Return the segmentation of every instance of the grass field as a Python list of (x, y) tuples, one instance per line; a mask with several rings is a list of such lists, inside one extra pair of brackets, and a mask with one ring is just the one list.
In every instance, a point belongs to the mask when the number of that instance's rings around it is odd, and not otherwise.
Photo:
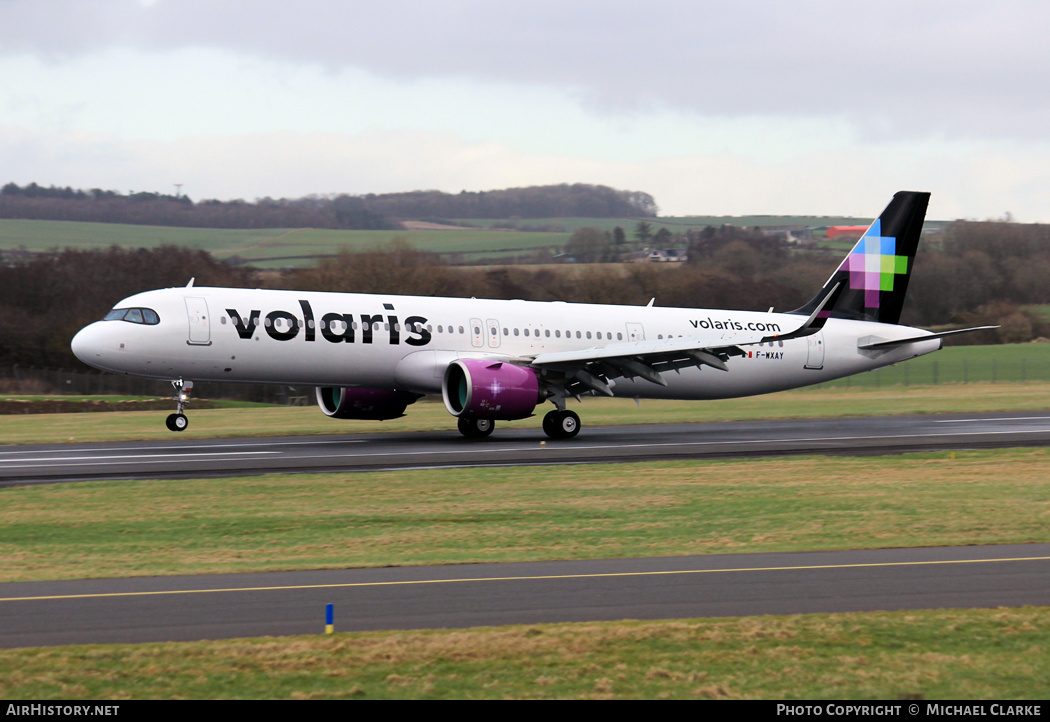
[(1050, 541), (1050, 449), (1023, 449), (855, 458), (851, 457), (468, 469), (446, 469), (348, 474), (274, 475), (216, 480), (109, 481), (0, 489), (0, 581), (403, 565), (636, 557), (714, 553), (931, 546)]
[[(30, 251), (44, 251), (57, 248), (100, 249), (115, 245), (127, 248), (151, 248), (168, 244), (206, 250), (220, 260), (236, 257), (262, 267), (312, 265), (315, 261), (294, 257), (334, 255), (342, 249), (367, 250), (397, 239), (404, 239), (418, 249), (440, 253), (459, 253), (466, 257), (507, 255), (517, 251), (564, 245), (570, 233), (554, 233), (477, 230), (421, 230), (353, 231), (310, 229), (265, 229), (257, 230), (180, 228), (55, 221), (33, 221), (0, 219), (0, 250), (23, 248)], [(259, 260), (271, 258), (285, 259), (269, 262)]]
[(385, 633), (362, 633), (188, 643), (64, 647), (0, 651), (0, 696), (9, 700), (80, 699), (411, 699), (692, 698), (711, 699), (844, 700), (920, 698), (932, 700), (1041, 700), (1050, 686), (1050, 608), (959, 610), (551, 625)]

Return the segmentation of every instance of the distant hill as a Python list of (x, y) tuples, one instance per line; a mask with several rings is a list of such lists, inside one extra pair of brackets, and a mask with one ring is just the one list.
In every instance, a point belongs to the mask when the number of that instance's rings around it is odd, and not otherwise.
[(560, 217), (616, 218), (621, 217), (656, 217), (658, 208), (653, 197), (647, 193), (635, 191), (623, 191), (600, 185), (574, 184), (562, 184), (454, 194), (437, 191), (424, 191), (360, 196), (366, 207), (382, 214), (404, 220), (471, 219), (536, 219)]
[(657, 208), (654, 198), (646, 193), (585, 184), (539, 186), (454, 194), (432, 191), (386, 194), (315, 196), (292, 199), (259, 198), (255, 202), (206, 200), (195, 202), (186, 196), (143, 192), (124, 194), (99, 189), (79, 190), (31, 183), (23, 187), (10, 183), (0, 188), (0, 219), (78, 221), (174, 227), (242, 229), (287, 228), (314, 228), (338, 230), (393, 230), (402, 228), (401, 220), (438, 221), (449, 218), (484, 219), (488, 218), (525, 219), (567, 216), (600, 218), (623, 217), (655, 217)]

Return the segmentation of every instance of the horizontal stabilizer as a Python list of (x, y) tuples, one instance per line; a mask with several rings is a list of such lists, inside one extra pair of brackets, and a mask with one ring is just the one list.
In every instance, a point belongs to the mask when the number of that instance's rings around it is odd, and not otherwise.
[(931, 340), (959, 334), (1000, 328), (994, 325), (953, 330), (902, 339), (890, 340), (864, 344), (858, 344), (858, 348), (862, 350), (869, 350), (888, 349), (911, 343)]

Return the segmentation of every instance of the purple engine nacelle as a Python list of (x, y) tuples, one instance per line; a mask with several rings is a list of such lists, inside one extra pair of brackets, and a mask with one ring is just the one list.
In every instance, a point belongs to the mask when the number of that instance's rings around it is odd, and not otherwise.
[(447, 409), (453, 416), (502, 420), (515, 420), (531, 416), (536, 406), (541, 400), (537, 376), (533, 370), (508, 363), (478, 359), (458, 359), (449, 364), (445, 372), (442, 385), (442, 395)]
[(402, 417), (407, 406), (420, 398), (419, 394), (390, 389), (372, 388), (317, 387), (316, 392), (317, 404), (328, 417), (343, 419), (384, 420)]

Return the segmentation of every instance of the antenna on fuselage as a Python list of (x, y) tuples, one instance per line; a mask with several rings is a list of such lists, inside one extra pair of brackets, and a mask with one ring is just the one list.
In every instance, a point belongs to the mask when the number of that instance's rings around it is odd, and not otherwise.
[(195, 277), (191, 277), (191, 278), (185, 287), (190, 288), (194, 286)]

